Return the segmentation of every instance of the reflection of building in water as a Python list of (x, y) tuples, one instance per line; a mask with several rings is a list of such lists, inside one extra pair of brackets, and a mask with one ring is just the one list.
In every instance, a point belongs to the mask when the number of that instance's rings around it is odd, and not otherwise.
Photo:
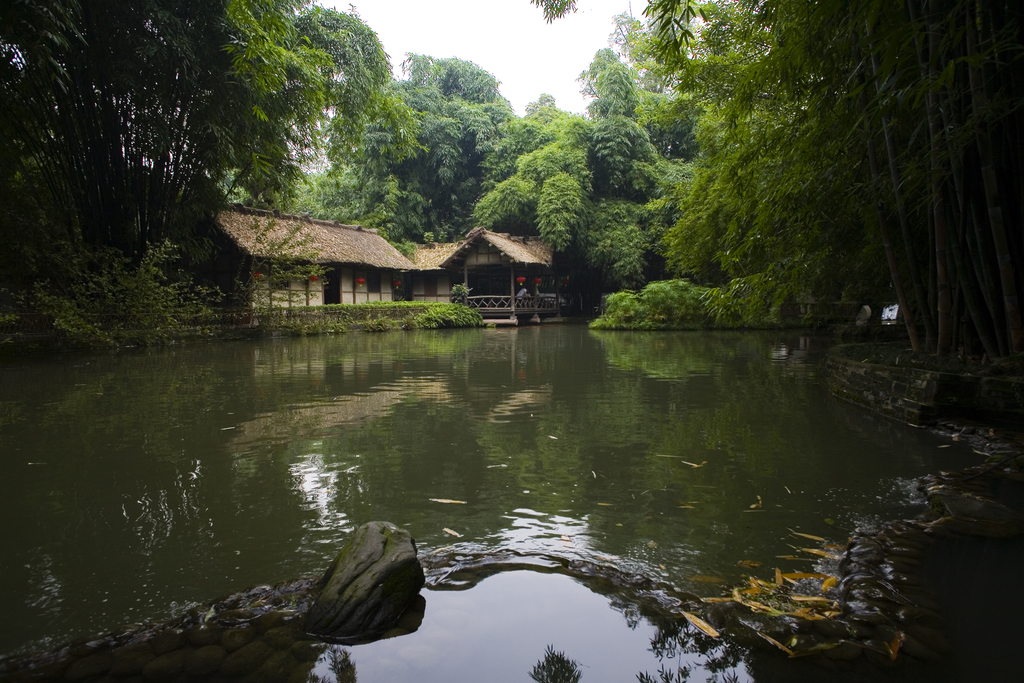
[(544, 386), (536, 389), (519, 391), (503, 396), (499, 402), (491, 408), (486, 417), (487, 421), (496, 422), (508, 422), (513, 415), (525, 413), (536, 412), (543, 406), (552, 402), (552, 390), (550, 386)]
[(233, 452), (242, 452), (265, 444), (280, 443), (302, 438), (314, 438), (336, 427), (355, 425), (386, 416), (393, 406), (404, 400), (447, 402), (455, 400), (449, 391), (446, 382), (428, 378), (405, 378), (372, 387), (369, 391), (350, 395), (326, 397), (320, 402), (301, 404), (257, 416), (251, 420), (238, 425), (228, 447)]

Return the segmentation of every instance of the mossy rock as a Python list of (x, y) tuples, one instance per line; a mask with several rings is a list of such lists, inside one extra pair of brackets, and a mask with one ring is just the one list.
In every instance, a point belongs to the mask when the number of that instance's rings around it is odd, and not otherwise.
[(387, 522), (370, 522), (358, 528), (320, 581), (321, 591), (307, 617), (306, 628), (308, 633), (340, 642), (355, 642), (376, 637), (394, 627), (407, 607), (418, 594), (424, 583), (424, 574), (416, 554), (415, 544), (410, 534)]

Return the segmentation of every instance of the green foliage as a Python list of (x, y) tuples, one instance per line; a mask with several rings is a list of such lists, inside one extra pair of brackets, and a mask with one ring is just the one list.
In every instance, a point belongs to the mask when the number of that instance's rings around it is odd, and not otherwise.
[(426, 329), (476, 327), (483, 326), (483, 318), (477, 310), (466, 306), (454, 303), (434, 303), (425, 311), (412, 318), (413, 327)]
[(582, 191), (578, 181), (565, 172), (559, 172), (546, 179), (543, 184), (537, 206), (538, 222), (538, 229), (542, 238), (556, 250), (564, 250), (571, 242), (573, 229), (582, 222), (584, 209)]
[(471, 290), (468, 286), (462, 283), (457, 283), (452, 285), (450, 295), (450, 303), (466, 305), (467, 303), (468, 297)]
[(394, 86), (394, 93), (415, 116), (417, 126), (416, 153), (405, 157), (396, 157), (387, 153), (395, 138), (394, 124), (384, 121), (371, 125), (365, 129), (358, 155), (361, 163), (360, 190), (363, 212), (362, 224), (383, 229), (393, 242), (418, 241), (429, 231), (440, 241), (454, 240), (472, 227), (472, 207), (481, 196), (486, 170), (483, 164), (485, 156), (500, 139), (502, 126), (513, 118), (510, 106), (499, 94), (497, 79), (474, 64), (456, 59), (439, 59), (411, 53), (402, 65), (406, 78)]
[[(639, 287), (647, 275), (650, 255), (659, 249), (664, 232), (678, 217), (665, 193), (674, 192), (674, 184), (681, 172), (657, 153), (644, 126), (636, 120), (641, 99), (637, 72), (607, 49), (599, 51), (581, 79), (584, 93), (595, 97), (590, 119), (556, 111), (551, 100), (534, 102), (524, 120), (505, 126), (508, 136), (495, 145), (485, 164), (494, 187), (477, 202), (473, 217), (478, 225), (496, 230), (537, 235), (570, 257), (573, 271), (588, 274), (578, 281), (591, 292), (610, 287)], [(685, 131), (666, 132), (654, 124), (668, 117), (666, 104), (659, 110), (653, 104), (648, 107), (646, 122), (664, 134), (662, 143), (669, 156), (679, 157), (692, 152), (692, 144), (687, 146)]]
[(623, 329), (644, 330), (701, 329), (711, 326), (712, 320), (705, 303), (708, 290), (683, 279), (651, 282), (638, 293), (627, 291), (619, 292), (608, 296), (605, 313), (590, 325), (594, 329)]
[(210, 313), (209, 305), (215, 292), (191, 283), (187, 276), (172, 268), (178, 250), (168, 242), (149, 248), (137, 266), (115, 249), (102, 247), (89, 250), (67, 250), (52, 264), (55, 278), (37, 282), (27, 302), (32, 308), (53, 318), (53, 324), (61, 339), (74, 345), (101, 346), (146, 345), (181, 336), (196, 329)]

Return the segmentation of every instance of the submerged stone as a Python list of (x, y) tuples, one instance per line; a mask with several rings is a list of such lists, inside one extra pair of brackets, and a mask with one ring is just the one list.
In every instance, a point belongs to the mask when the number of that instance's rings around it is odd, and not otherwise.
[(358, 528), (323, 577), (319, 596), (307, 615), (306, 632), (326, 638), (341, 641), (377, 637), (395, 626), (424, 584), (424, 574), (416, 554), (415, 544), (410, 534), (386, 522), (370, 522)]

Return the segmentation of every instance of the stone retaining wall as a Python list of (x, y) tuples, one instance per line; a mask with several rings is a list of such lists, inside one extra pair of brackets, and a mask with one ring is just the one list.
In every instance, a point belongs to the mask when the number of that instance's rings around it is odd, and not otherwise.
[(1006, 420), (1024, 424), (1024, 380), (962, 375), (856, 361), (841, 355), (843, 347), (834, 347), (825, 360), (825, 381), (832, 393), (847, 400), (888, 416), (913, 424), (927, 424), (946, 417), (967, 417), (985, 420)]

